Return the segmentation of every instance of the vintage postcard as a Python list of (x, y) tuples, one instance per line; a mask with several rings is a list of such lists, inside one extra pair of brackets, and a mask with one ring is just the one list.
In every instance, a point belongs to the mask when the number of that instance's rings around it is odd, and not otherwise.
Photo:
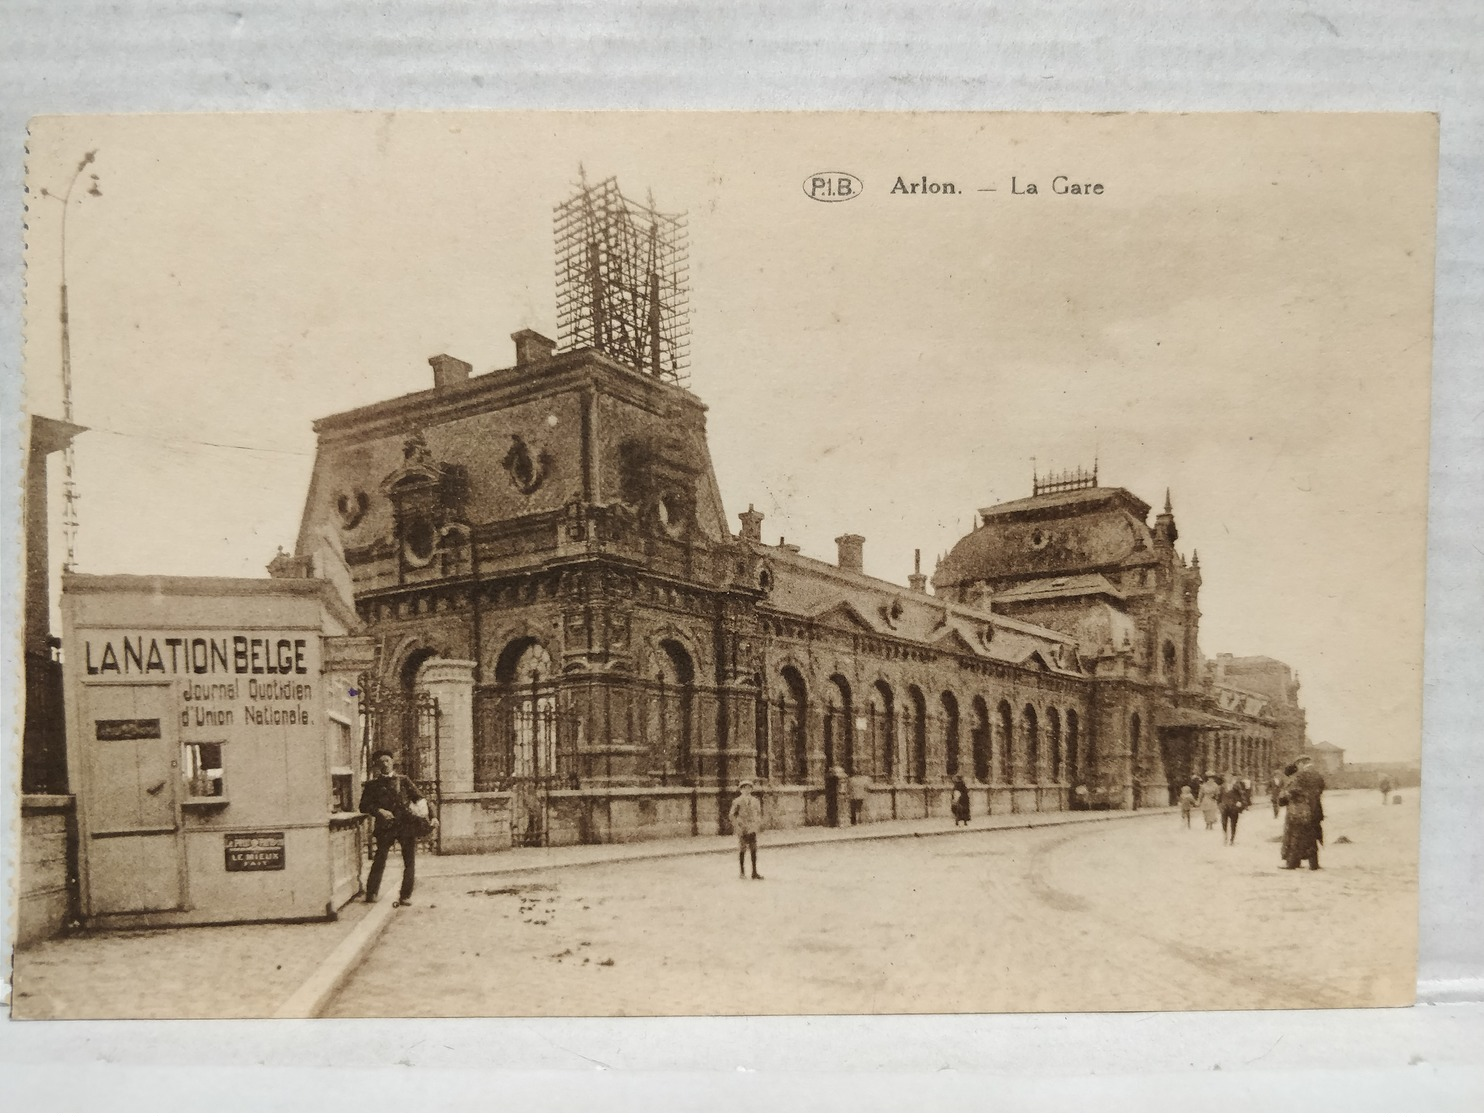
[(516, 1016), (1162, 1010), (1409, 1005), (1415, 992), (1422, 636), (1437, 119), (1424, 114), (386, 114), (40, 117), (28, 137), (25, 360), (29, 422), (23, 777), (12, 1011), (17, 1018)]

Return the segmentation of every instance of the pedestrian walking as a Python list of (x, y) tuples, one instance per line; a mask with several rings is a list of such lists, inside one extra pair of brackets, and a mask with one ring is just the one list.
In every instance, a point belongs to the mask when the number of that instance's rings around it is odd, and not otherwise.
[(1389, 775), (1384, 774), (1380, 777), (1379, 786), (1381, 797), (1382, 805), (1385, 806), (1389, 804), (1391, 794), (1393, 786)]
[(739, 791), (730, 809), (729, 818), (739, 843), (739, 873), (742, 878), (747, 878), (746, 859), (749, 852), (751, 857), (751, 878), (755, 880), (763, 879), (757, 870), (757, 836), (762, 826), (762, 805), (752, 791), (753, 781), (744, 779), (739, 784)]
[(1323, 818), (1322, 795), (1326, 787), (1324, 779), (1312, 766), (1312, 757), (1300, 756), (1294, 762), (1295, 771), (1284, 792), (1287, 809), (1285, 824), (1284, 859), (1283, 868), (1293, 870), (1304, 860), (1309, 860), (1311, 870), (1319, 870), (1318, 848), (1323, 842), (1322, 824)]
[(1284, 778), (1279, 772), (1275, 771), (1271, 774), (1268, 784), (1268, 792), (1274, 820), (1279, 817), (1280, 807), (1280, 797), (1284, 783)]
[(850, 820), (852, 825), (858, 824), (862, 819), (864, 812), (864, 806), (870, 786), (870, 777), (862, 773), (854, 773), (848, 779), (850, 800)]
[(968, 825), (971, 817), (971, 808), (969, 796), (969, 790), (963, 776), (955, 776), (951, 804), (955, 825)]
[(1193, 810), (1197, 802), (1196, 796), (1190, 786), (1187, 784), (1180, 787), (1179, 804), (1182, 818), (1186, 828), (1190, 830)]
[(374, 818), (374, 854), (365, 892), (365, 902), (376, 903), (389, 853), (395, 844), (401, 847), (403, 870), (398, 903), (404, 905), (410, 904), (415, 882), (416, 843), (428, 828), (426, 799), (415, 783), (406, 776), (395, 771), (395, 757), (384, 749), (374, 754), (372, 761), (376, 775), (364, 783), (359, 804), (360, 813)]
[(1230, 845), (1235, 843), (1239, 816), (1246, 808), (1250, 800), (1245, 788), (1239, 780), (1229, 775), (1221, 791), (1219, 802), (1224, 843)]
[(1207, 831), (1214, 829), (1219, 817), (1220, 807), (1221, 785), (1214, 773), (1207, 773), (1205, 782), (1201, 785), (1199, 799), (1199, 803)]

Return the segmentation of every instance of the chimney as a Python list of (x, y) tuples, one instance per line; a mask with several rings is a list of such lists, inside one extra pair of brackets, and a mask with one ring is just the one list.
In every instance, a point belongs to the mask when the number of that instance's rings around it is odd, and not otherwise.
[(556, 342), (533, 330), (523, 329), (510, 335), (516, 346), (516, 366), (520, 367), (545, 361), (551, 359), (556, 349)]
[(852, 534), (844, 534), (836, 539), (838, 550), (838, 565), (840, 569), (856, 573), (863, 573), (863, 545), (865, 541), (863, 536)]
[(442, 389), (456, 386), (467, 381), (472, 370), (472, 364), (446, 354), (440, 354), (429, 358), (428, 362), (433, 369), (435, 388)]
[(738, 514), (742, 525), (740, 535), (742, 541), (761, 544), (761, 524), (764, 518), (763, 514), (756, 512), (751, 502), (747, 511)]
[(927, 577), (921, 573), (921, 549), (914, 549), (914, 573), (908, 577), (909, 586), (915, 593), (926, 593)]

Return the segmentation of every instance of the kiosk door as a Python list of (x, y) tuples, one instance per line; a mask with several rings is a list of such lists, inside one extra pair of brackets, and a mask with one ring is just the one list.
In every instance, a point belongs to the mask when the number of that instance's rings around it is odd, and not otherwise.
[(169, 684), (87, 685), (85, 692), (86, 719), (83, 727), (88, 746), (86, 781), (87, 876), (91, 914), (102, 914), (175, 910), (182, 906), (180, 843), (177, 786), (179, 781), (174, 702)]

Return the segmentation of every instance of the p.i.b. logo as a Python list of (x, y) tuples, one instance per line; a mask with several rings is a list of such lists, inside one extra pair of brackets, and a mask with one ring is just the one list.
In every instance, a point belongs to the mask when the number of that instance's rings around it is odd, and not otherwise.
[(823, 171), (814, 173), (804, 180), (803, 189), (806, 195), (813, 200), (828, 203), (848, 201), (858, 197), (863, 192), (864, 184), (859, 178), (847, 172), (839, 171)]

